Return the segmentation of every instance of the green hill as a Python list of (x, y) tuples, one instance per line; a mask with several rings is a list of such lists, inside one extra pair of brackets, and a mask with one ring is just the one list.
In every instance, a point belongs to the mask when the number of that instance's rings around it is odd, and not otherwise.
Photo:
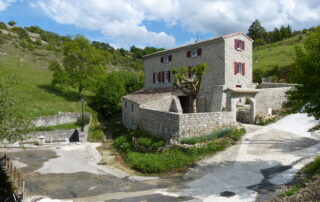
[[(277, 76), (278, 81), (282, 79), (284, 81), (290, 81), (290, 74), (293, 70), (295, 59), (295, 46), (302, 46), (303, 40), (304, 35), (298, 35), (290, 38), (273, 43), (261, 46), (254, 48), (253, 53), (253, 61), (254, 77), (269, 76)], [(256, 81), (260, 78), (254, 78)]]

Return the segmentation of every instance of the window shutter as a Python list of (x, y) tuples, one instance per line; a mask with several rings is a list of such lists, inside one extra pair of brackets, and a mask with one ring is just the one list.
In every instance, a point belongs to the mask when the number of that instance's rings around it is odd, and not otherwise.
[(162, 63), (164, 62), (164, 58), (162, 56), (160, 59), (161, 64)]
[(245, 49), (245, 41), (242, 41), (242, 47), (244, 51)]
[(171, 82), (171, 73), (172, 72), (168, 71), (168, 82)]
[(191, 51), (187, 51), (187, 57), (190, 57), (191, 55)]
[(237, 66), (237, 62), (234, 62), (234, 75), (235, 75), (238, 73), (237, 68), (238, 70)]
[(153, 83), (155, 83), (156, 75), (156, 73), (153, 73)]
[(172, 61), (172, 55), (167, 56), (169, 57), (169, 61)]
[(190, 65), (188, 68), (188, 75), (190, 79), (192, 76), (192, 67)]
[(242, 75), (245, 75), (245, 63), (243, 63), (242, 66)]
[(164, 72), (160, 72), (162, 73), (162, 84), (164, 81)]
[(236, 39), (234, 41), (235, 43), (234, 46), (236, 50), (238, 47), (238, 40)]
[(197, 51), (199, 57), (202, 53), (202, 49), (200, 47)]
[(159, 84), (161, 81), (161, 73), (159, 71), (157, 74), (157, 80)]

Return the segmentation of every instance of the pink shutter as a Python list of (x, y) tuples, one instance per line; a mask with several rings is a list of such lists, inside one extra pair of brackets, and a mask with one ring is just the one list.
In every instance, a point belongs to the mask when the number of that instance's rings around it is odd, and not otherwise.
[(191, 55), (191, 51), (187, 51), (187, 57), (190, 57)]
[(168, 71), (168, 82), (171, 82), (171, 73), (172, 72)]
[(238, 40), (236, 39), (234, 41), (235, 43), (234, 46), (236, 50), (238, 47)]
[(192, 76), (192, 67), (190, 65), (188, 68), (188, 75), (190, 79)]
[(162, 84), (164, 81), (164, 76), (165, 78), (164, 73), (165, 72), (161, 72), (162, 76)]
[(245, 41), (242, 41), (242, 47), (244, 51), (245, 49)]
[(242, 75), (245, 75), (245, 63), (243, 63), (242, 66)]
[(172, 55), (169, 55), (169, 61), (172, 61)]
[(236, 70), (238, 69), (237, 66), (237, 62), (234, 62), (234, 75), (237, 75), (238, 71)]
[(155, 83), (156, 77), (156, 73), (153, 73), (153, 83)]
[(197, 51), (198, 55), (200, 56), (202, 53), (202, 49), (200, 47)]
[(161, 64), (162, 63), (164, 62), (164, 58), (162, 56), (160, 59)]

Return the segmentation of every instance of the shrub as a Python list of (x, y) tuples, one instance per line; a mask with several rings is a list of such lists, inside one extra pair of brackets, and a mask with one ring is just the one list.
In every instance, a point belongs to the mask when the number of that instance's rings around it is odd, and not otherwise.
[(232, 132), (232, 129), (230, 128), (226, 128), (228, 129), (224, 129), (212, 132), (212, 133), (200, 136), (187, 138), (182, 139), (181, 142), (183, 144), (194, 144), (204, 142), (210, 141), (215, 139), (224, 137), (228, 135)]
[(13, 30), (12, 31), (18, 34), (21, 39), (25, 39), (26, 40), (31, 41), (31, 40), (26, 30), (20, 27), (15, 27), (11, 29)]
[(8, 30), (7, 29), (7, 27), (5, 23), (1, 22), (0, 23), (0, 29)]

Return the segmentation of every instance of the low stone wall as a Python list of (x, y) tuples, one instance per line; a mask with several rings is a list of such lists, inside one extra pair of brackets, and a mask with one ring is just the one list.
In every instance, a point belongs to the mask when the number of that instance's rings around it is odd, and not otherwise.
[(39, 131), (31, 133), (27, 135), (26, 141), (35, 142), (37, 142), (39, 137), (42, 136), (44, 137), (46, 141), (53, 141), (69, 139), (72, 135), (74, 133), (75, 129), (71, 129), (73, 130), (64, 130), (46, 131)]
[(207, 113), (198, 113), (180, 114), (179, 117), (179, 139), (187, 137), (203, 135), (203, 134), (208, 133), (218, 128), (231, 127), (236, 125), (233, 112), (209, 112)]
[(140, 129), (147, 131), (156, 136), (166, 140), (175, 139), (180, 139), (186, 137), (196, 136), (204, 134), (210, 132), (215, 129), (219, 128), (228, 127), (236, 125), (233, 112), (220, 112), (198, 113), (181, 114), (169, 112), (165, 112), (147, 109), (140, 109), (139, 126)]
[(284, 103), (287, 101), (286, 92), (292, 88), (290, 87), (285, 87), (281, 88), (271, 88), (259, 89), (259, 93), (256, 96), (256, 115), (263, 114), (268, 114), (268, 109), (271, 108), (274, 110), (280, 109), (282, 108)]
[(170, 139), (174, 136), (178, 136), (179, 134), (179, 114), (171, 112), (167, 112), (159, 111), (148, 109), (140, 109), (139, 124), (139, 128), (143, 130), (147, 131), (154, 135), (166, 140)]
[(289, 87), (293, 87), (297, 84), (285, 83), (272, 83), (264, 82), (260, 84), (258, 84), (256, 88), (258, 89), (269, 88), (280, 88)]
[[(57, 115), (50, 116), (46, 116), (40, 117), (34, 120), (33, 123), (36, 127), (43, 126), (50, 126), (62, 124), (68, 123), (72, 123), (76, 122), (79, 117), (81, 117), (81, 113), (73, 112), (66, 112), (64, 113), (60, 113)], [(87, 113), (84, 113), (85, 116), (91, 116)]]

